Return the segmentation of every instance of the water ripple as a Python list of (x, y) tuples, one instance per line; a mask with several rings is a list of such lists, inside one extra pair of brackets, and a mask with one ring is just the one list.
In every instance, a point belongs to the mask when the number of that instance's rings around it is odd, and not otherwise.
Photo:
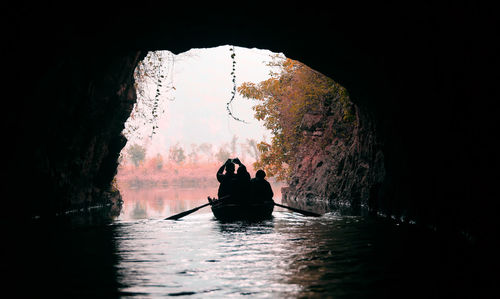
[[(398, 263), (401, 252), (408, 251), (410, 256), (414, 256), (411, 250), (395, 242), (398, 231), (391, 225), (376, 223), (369, 219), (355, 216), (342, 216), (332, 213), (319, 218), (309, 218), (293, 213), (277, 211), (272, 220), (255, 223), (238, 222), (230, 223), (219, 223), (210, 213), (190, 215), (181, 221), (166, 221), (159, 219), (131, 221), (117, 221), (111, 225), (116, 258), (114, 268), (117, 274), (118, 291), (121, 296), (156, 297), (166, 296), (198, 298), (247, 297), (254, 298), (339, 297), (384, 297), (393, 286), (394, 281), (401, 283), (401, 268)], [(414, 283), (405, 282), (408, 286)]]

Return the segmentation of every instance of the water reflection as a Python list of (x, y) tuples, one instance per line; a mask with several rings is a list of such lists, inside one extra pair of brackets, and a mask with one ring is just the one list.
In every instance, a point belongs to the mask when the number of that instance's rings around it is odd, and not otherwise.
[(286, 211), (275, 211), (273, 219), (254, 223), (241, 222), (221, 223), (215, 220), (209, 209), (191, 214), (180, 221), (163, 221), (163, 217), (198, 205), (197, 199), (189, 202), (188, 192), (195, 197), (207, 194), (208, 190), (178, 192), (177, 200), (170, 198), (176, 195), (164, 190), (143, 190), (141, 195), (139, 190), (124, 203), (124, 213), (114, 222), (71, 227), (57, 223), (38, 224), (21, 233), (14, 244), (20, 245), (18, 268), (7, 271), (14, 277), (23, 277), (16, 294), (22, 294), (28, 284), (37, 298), (44, 294), (67, 297), (126, 297), (155, 298), (167, 296), (185, 296), (191, 298), (222, 298), (231, 297), (270, 298), (398, 298), (460, 297), (476, 295), (484, 277), (475, 265), (474, 255), (464, 247), (447, 245), (437, 236), (410, 226), (397, 225), (382, 219), (359, 216), (325, 215), (319, 218), (310, 218)]
[[(203, 204), (207, 203), (207, 196), (216, 197), (217, 191), (217, 187), (185, 188), (176, 187), (170, 188), (137, 188), (121, 187), (120, 190), (123, 200), (122, 210), (118, 220), (151, 219), (162, 219), (168, 216), (172, 215), (194, 208)], [(278, 203), (281, 202), (281, 184), (275, 183), (272, 185), (275, 195), (275, 199)], [(207, 207), (196, 212), (197, 213), (211, 213), (211, 209)]]
[(74, 222), (64, 218), (50, 219), (44, 219), (28, 224), (11, 226), (8, 230), (7, 238), (4, 234), (2, 255), (4, 259), (2, 270), (5, 275), (2, 281), (3, 293), (14, 298), (91, 298), (100, 297), (113, 298), (118, 294), (120, 286), (115, 267), (118, 259), (114, 228), (108, 225), (109, 219), (107, 214), (100, 220), (96, 222), (97, 215), (86, 214), (90, 219)]
[[(188, 210), (201, 205), (207, 203), (207, 196), (213, 196), (217, 194), (217, 188), (204, 187), (206, 188), (146, 188), (142, 189), (122, 188), (120, 192), (124, 201), (121, 214), (118, 219), (121, 220), (147, 219), (153, 219), (164, 218), (168, 216)], [(211, 213), (209, 208), (200, 210), (196, 213)]]
[(390, 223), (363, 217), (327, 215), (321, 218), (310, 218), (286, 212), (276, 212), (274, 219), (256, 223), (219, 223), (209, 213), (197, 214), (180, 221), (147, 220), (115, 223), (117, 254), (121, 257), (117, 266), (120, 285), (125, 286), (119, 291), (131, 295), (151, 296), (194, 295), (205, 298), (235, 297), (244, 296), (277, 298), (368, 297), (373, 298), (429, 296), (439, 291), (439, 285), (447, 282), (449, 277), (436, 275), (444, 269), (438, 262), (435, 239), (420, 235), (410, 229), (397, 227)]
[(276, 275), (284, 271), (278, 264), (282, 262), (278, 254), (285, 251), (285, 243), (279, 241), (280, 236), (275, 233), (275, 220), (270, 220), (259, 223), (219, 223), (208, 214), (199, 214), (178, 222), (152, 221), (117, 224), (117, 230), (122, 237), (117, 238), (118, 252), (122, 258), (118, 266), (119, 276), (123, 278), (121, 284), (128, 286), (122, 290), (128, 294), (148, 294), (152, 296), (194, 294), (218, 298), (230, 296), (251, 295), (268, 297), (289, 290), (291, 286)]

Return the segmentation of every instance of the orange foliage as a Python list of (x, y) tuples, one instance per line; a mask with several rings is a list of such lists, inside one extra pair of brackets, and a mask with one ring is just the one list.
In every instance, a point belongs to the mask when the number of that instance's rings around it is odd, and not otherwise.
[(281, 73), (271, 73), (272, 77), (257, 84), (249, 82), (245, 82), (238, 87), (238, 91), (243, 97), (258, 101), (254, 108), (256, 119), (264, 121), (264, 126), (272, 132), (271, 143), (261, 142), (258, 146), (261, 155), (254, 166), (264, 169), (269, 176), (273, 176), (280, 180), (288, 179), (290, 170), (289, 165), (295, 161), (295, 155), (304, 138), (300, 126), (304, 114), (318, 110), (321, 105), (326, 102), (326, 98), (332, 98), (335, 93), (339, 93), (342, 88), (331, 79), (311, 69), (300, 62), (290, 59), (282, 59), (278, 56), (274, 56), (275, 60), (268, 65), (279, 67)]
[[(222, 164), (218, 162), (195, 162), (197, 163), (186, 162), (178, 164), (170, 161), (166, 161), (160, 155), (147, 159), (137, 167), (132, 164), (121, 164), (118, 169), (116, 180), (119, 187), (149, 187), (156, 186), (169, 187), (173, 186), (178, 187), (197, 187), (218, 186), (218, 182), (216, 178), (216, 172)], [(253, 177), (256, 172), (251, 165), (246, 165), (248, 170)]]

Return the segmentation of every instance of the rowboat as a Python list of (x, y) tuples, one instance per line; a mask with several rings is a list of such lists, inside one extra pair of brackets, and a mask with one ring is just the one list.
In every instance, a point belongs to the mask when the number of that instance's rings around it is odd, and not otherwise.
[(209, 202), (211, 203), (211, 209), (216, 219), (220, 221), (238, 221), (236, 220), (253, 221), (271, 219), (275, 204), (272, 200), (250, 202), (233, 200), (232, 198), (214, 199), (209, 198)]
[(178, 220), (206, 206), (210, 205), (213, 213), (216, 218), (221, 221), (236, 221), (240, 220), (249, 221), (255, 221), (268, 219), (272, 218), (272, 213), (275, 205), (276, 206), (287, 209), (307, 216), (318, 217), (322, 215), (312, 212), (302, 210), (276, 203), (272, 200), (256, 201), (250, 202), (248, 201), (234, 200), (229, 196), (217, 200), (208, 197), (208, 202), (202, 205), (186, 211), (165, 218), (165, 220)]

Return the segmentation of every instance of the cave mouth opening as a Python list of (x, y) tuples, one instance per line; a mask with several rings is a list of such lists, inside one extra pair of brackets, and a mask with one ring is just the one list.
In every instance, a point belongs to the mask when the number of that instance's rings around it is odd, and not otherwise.
[[(256, 169), (264, 168), (275, 192), (275, 201), (284, 199), (301, 202), (305, 199), (323, 201), (322, 208), (327, 206), (334, 190), (324, 188), (330, 178), (327, 173), (341, 173), (348, 150), (352, 145), (358, 122), (357, 110), (345, 89), (331, 79), (299, 62), (287, 58), (282, 53), (226, 45), (207, 49), (193, 49), (176, 55), (169, 51), (151, 51), (138, 64), (134, 72), (137, 100), (121, 134), (128, 139), (120, 154), (118, 170), (114, 181), (123, 198), (125, 217), (138, 218), (164, 215), (194, 207), (205, 202), (207, 196), (215, 196), (218, 184), (214, 176), (220, 165), (229, 158), (240, 157), (253, 177)], [(335, 155), (331, 156), (331, 146), (336, 148)], [(284, 147), (293, 148), (286, 153)]]
[[(124, 126), (123, 135), (128, 139), (120, 154), (118, 169), (114, 182), (122, 197), (124, 203), (122, 217), (129, 218), (158, 217), (199, 204), (200, 200), (204, 203), (207, 196), (216, 196), (218, 183), (215, 179), (215, 173), (222, 163), (229, 158), (239, 157), (254, 176), (253, 164), (258, 158), (257, 143), (269, 138), (269, 130), (264, 127), (263, 122), (255, 119), (253, 107), (255, 102), (241, 97), (235, 90), (243, 82), (259, 82), (268, 79), (273, 68), (268, 65), (274, 56), (285, 57), (281, 54), (259, 49), (223, 45), (210, 48), (196, 48), (177, 54), (166, 50), (149, 52), (138, 64), (134, 72), (137, 100)], [(275, 182), (278, 190), (282, 183)]]

